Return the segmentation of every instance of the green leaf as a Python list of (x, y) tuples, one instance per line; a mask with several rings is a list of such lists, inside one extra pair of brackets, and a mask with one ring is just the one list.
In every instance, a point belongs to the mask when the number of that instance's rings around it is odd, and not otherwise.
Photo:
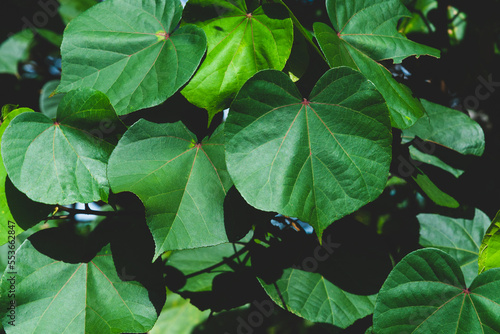
[[(8, 240), (9, 235), (12, 237), (20, 233), (24, 230), (36, 224), (50, 213), (50, 207), (31, 201), (22, 193), (17, 190), (12, 184), (8, 178), (1, 154), (0, 157), (0, 245), (5, 244)], [(13, 118), (22, 113), (27, 112), (34, 112), (30, 109), (26, 108), (19, 108), (8, 113), (3, 120), (0, 127), (0, 149), (1, 147), (1, 139), (5, 130)]]
[[(426, 115), (422, 118), (410, 128), (403, 131), (402, 137), (404, 142), (408, 142), (417, 137), (424, 140), (444, 147), (455, 151), (465, 155), (471, 155), (480, 156), (484, 153), (485, 142), (484, 133), (480, 125), (465, 114), (459, 111), (449, 108), (422, 99), (422, 103), (426, 111)], [(428, 154), (433, 152), (424, 152)]]
[(85, 11), (98, 3), (96, 0), (58, 0), (60, 4), (58, 10), (61, 17), (63, 21), (66, 25), (72, 20)]
[(29, 54), (29, 49), (33, 41), (34, 36), (32, 30), (26, 29), (11, 36), (5, 41), (0, 45), (0, 73), (7, 73), (15, 75), (19, 77), (18, 68), (18, 63), (22, 61), (26, 60)]
[(424, 46), (407, 39), (397, 31), (396, 26), (399, 19), (406, 16), (410, 16), (410, 12), (403, 6), (399, 0), (371, 0), (360, 2), (356, 2), (341, 0), (326, 0), (327, 10), (335, 31), (323, 23), (314, 23), (314, 30), (317, 40), (331, 67), (348, 66), (361, 71), (368, 79), (372, 81), (387, 101), (391, 115), (392, 126), (399, 128), (407, 128), (416, 122), (424, 113), (423, 109), (419, 101), (413, 97), (409, 89), (396, 81), (388, 70), (377, 62), (382, 60), (393, 59), (395, 63), (399, 63), (404, 59), (413, 55), (419, 56), (426, 54), (439, 58), (439, 51), (430, 47)]
[(411, 159), (435, 166), (444, 170), (448, 172), (457, 178), (461, 176), (464, 172), (464, 170), (457, 168), (451, 166), (442, 160), (438, 157), (434, 155), (424, 153), (415, 147), (410, 145), (409, 150)]
[[(284, 307), (281, 296), (285, 302), (287, 309), (291, 312), (310, 321), (317, 322), (329, 323), (342, 328), (346, 328), (356, 320), (364, 317), (372, 313), (375, 305), (376, 295), (365, 296), (352, 294), (341, 289), (329, 281), (319, 273), (314, 273), (291, 268), (287, 268), (284, 272), (281, 278), (273, 284), (266, 285), (262, 280), (259, 280), (273, 301), (282, 307)], [(276, 290), (276, 285), (279, 290)]]
[(449, 255), (440, 250), (434, 249), (422, 249), (409, 254), (395, 266), (380, 291), (375, 307), (373, 332), (379, 334), (423, 333), (460, 334), (483, 333), (498, 333), (500, 329), (500, 318), (496, 315), (500, 314), (500, 269), (493, 269), (477, 277), (467, 290), (458, 262)]
[(65, 94), (59, 94), (52, 96), (52, 94), (56, 89), (60, 82), (59, 80), (53, 80), (46, 83), (42, 88), (39, 100), (40, 110), (41, 112), (51, 119), (56, 118), (58, 106)]
[(481, 242), (490, 223), (490, 219), (482, 212), (476, 208), (474, 217), (472, 220), (442, 216), (437, 214), (419, 214), (417, 218), (420, 224), (420, 238), (419, 243), (424, 247), (432, 247), (440, 249), (446, 252), (454, 258), (459, 264), (464, 274), (466, 284), (469, 285), (477, 275), (478, 271), (478, 263), (479, 249)]
[(50, 30), (44, 29), (37, 29), (37, 32), (44, 38), (51, 43), (59, 48), (60, 48), (61, 44), (62, 44), (63, 36), (57, 33)]
[(192, 103), (208, 110), (209, 118), (228, 107), (238, 91), (247, 80), (258, 71), (265, 69), (273, 69), (282, 70), (290, 54), (293, 41), (293, 25), (286, 8), (279, 4), (266, 4), (256, 8), (255, 1), (238, 0), (229, 2), (224, 0), (190, 0), (185, 7), (184, 22), (196, 24), (204, 30), (207, 36), (208, 44), (207, 57), (196, 74), (187, 86), (182, 90), (182, 94)]
[(11, 121), (2, 138), (2, 155), (7, 172), (13, 184), (32, 200), (49, 204), (71, 204), (77, 202), (87, 203), (102, 199), (107, 200), (109, 189), (106, 173), (107, 161), (115, 145), (117, 133), (124, 132), (125, 128), (116, 115), (107, 97), (100, 92), (88, 88), (69, 92), (63, 99), (59, 106), (55, 122), (41, 113), (23, 113)]
[(145, 332), (152, 328), (157, 318), (156, 310), (148, 297), (148, 291), (139, 283), (132, 281), (123, 282), (118, 276), (113, 261), (109, 246), (104, 247), (101, 252), (88, 263), (71, 264), (54, 260), (37, 251), (28, 239), (16, 252), (16, 273), (5, 272), (0, 285), (2, 296), (6, 296), (12, 282), (15, 282), (15, 295), (16, 307), (15, 326), (8, 325), (10, 320), (7, 307), (12, 299), (3, 297), (0, 303), (2, 323), (9, 333), (100, 333)]
[(167, 301), (154, 327), (149, 333), (152, 334), (191, 334), (193, 329), (199, 324), (203, 322), (210, 316), (210, 310), (201, 311), (190, 303), (189, 301), (174, 293), (169, 292), (167, 295)]
[(500, 211), (495, 217), (491, 223), (483, 239), (480, 247), (479, 256), (479, 273), (481, 273), (492, 268), (496, 268), (500, 267)]
[(223, 204), (224, 198), (232, 183), (226, 170), (224, 158), (224, 137), (220, 126), (210, 138), (198, 143), (196, 137), (181, 122), (161, 124), (152, 123), (141, 119), (130, 128), (121, 139), (110, 159), (108, 175), (113, 192), (131, 191), (141, 199), (146, 209), (147, 221), (156, 243), (155, 259), (165, 251), (170, 250), (201, 247), (227, 242), (227, 238), (224, 227)]
[(141, 109), (157, 105), (163, 102), (187, 82), (197, 68), (206, 49), (206, 38), (202, 30), (196, 26), (188, 25), (175, 30), (183, 12), (179, 0), (142, 1), (128, 0), (108, 0), (93, 7), (71, 22), (65, 31), (61, 50), (62, 56), (62, 77), (57, 92), (65, 92), (80, 87), (90, 87), (107, 94), (118, 114), (123, 115)]
[(259, 72), (244, 85), (233, 102), (225, 127), (226, 137), (226, 150), (228, 169), (235, 185), (247, 202), (258, 209), (277, 212), (300, 219), (311, 224), (319, 237), (328, 225), (378, 197), (386, 185), (391, 157), (391, 144), (392, 138), (387, 106), (373, 85), (359, 73), (347, 67), (330, 69), (317, 83), (308, 100), (304, 99), (286, 74), (271, 70)]
[(418, 168), (416, 168), (417, 174), (411, 176), (413, 180), (420, 188), (432, 201), (438, 205), (450, 208), (457, 208), (460, 204), (452, 197), (446, 193), (441, 190), (432, 180)]

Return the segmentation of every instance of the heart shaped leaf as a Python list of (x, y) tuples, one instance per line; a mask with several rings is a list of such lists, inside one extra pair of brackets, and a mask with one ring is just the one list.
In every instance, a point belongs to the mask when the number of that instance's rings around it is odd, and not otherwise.
[(152, 123), (141, 119), (131, 127), (122, 138), (110, 158), (108, 175), (113, 193), (128, 191), (135, 193), (143, 202), (146, 209), (147, 221), (156, 243), (155, 259), (165, 251), (170, 250), (202, 247), (227, 242), (227, 238), (224, 226), (223, 203), (225, 195), (232, 184), (226, 170), (224, 158), (224, 138), (220, 126), (211, 137), (198, 144), (196, 137), (181, 122), (161, 124)]
[(226, 150), (228, 170), (237, 188), (248, 203), (261, 210), (279, 212), (285, 215), (296, 217), (311, 224), (320, 238), (324, 229), (334, 221), (354, 211), (380, 195), (386, 184), (391, 156), (391, 144), (392, 138), (388, 111), (383, 99), (371, 82), (357, 72), (347, 67), (330, 69), (316, 84), (308, 100), (302, 98), (298, 90), (286, 74), (273, 70), (261, 71), (249, 80), (242, 88), (233, 102), (225, 128), (226, 136)]
[(62, 48), (62, 77), (57, 92), (65, 92), (80, 87), (91, 87), (107, 94), (118, 114), (123, 115), (141, 109), (162, 103), (188, 81), (197, 68), (206, 49), (206, 38), (204, 32), (196, 26), (190, 25), (175, 30), (182, 13), (182, 6), (179, 0), (142, 1), (128, 0), (109, 0), (92, 7), (72, 21), (65, 30)]
[(468, 289), (465, 284), (463, 275), (457, 262), (451, 256), (440, 250), (428, 248), (411, 253), (398, 263), (388, 277), (379, 293), (375, 307), (373, 332), (378, 334), (429, 333), (456, 334), (485, 333), (496, 333), (500, 331), (500, 318), (494, 315), (500, 314), (500, 269), (492, 269), (476, 277)]
[(479, 273), (481, 273), (492, 268), (496, 268), (500, 267), (500, 211), (495, 217), (491, 223), (483, 239), (480, 247), (479, 264)]
[(238, 91), (247, 79), (260, 70), (267, 69), (283, 69), (290, 54), (293, 42), (293, 24), (285, 7), (279, 4), (267, 4), (257, 7), (256, 1), (237, 0), (233, 1), (219, 0), (190, 0), (185, 7), (184, 21), (202, 27), (207, 36), (208, 44), (207, 57), (196, 74), (187, 86), (182, 90), (182, 94), (192, 103), (199, 107), (207, 109), (210, 117), (228, 107)]
[(406, 16), (412, 16), (399, 0), (372, 0), (357, 2), (342, 0), (326, 0), (327, 11), (335, 31), (323, 23), (314, 23), (314, 30), (317, 40), (331, 67), (346, 65), (360, 71), (372, 81), (387, 101), (391, 115), (392, 125), (398, 128), (407, 128), (416, 122), (424, 113), (423, 107), (417, 99), (413, 98), (410, 90), (392, 78), (391, 73), (376, 61), (392, 59), (397, 63), (410, 56), (429, 55), (439, 57), (439, 51), (435, 49), (414, 42), (407, 39), (397, 31), (396, 26), (399, 19)]
[(60, 103), (55, 121), (40, 113), (24, 113), (13, 119), (2, 137), (2, 155), (7, 172), (13, 184), (32, 200), (49, 204), (70, 204), (78, 202), (87, 203), (102, 199), (107, 200), (109, 189), (106, 173), (107, 161), (115, 145), (117, 133), (124, 132), (125, 128), (116, 115), (107, 97), (100, 92), (87, 88), (69, 92)]
[(473, 220), (448, 217), (435, 214), (419, 214), (417, 218), (420, 224), (420, 238), (419, 243), (424, 247), (432, 247), (440, 249), (446, 252), (457, 260), (464, 274), (466, 283), (468, 286), (477, 275), (478, 271), (478, 264), (479, 248), (486, 231), (490, 224), (490, 219), (481, 211), (476, 208)]
[[(100, 253), (88, 263), (71, 264), (54, 260), (37, 251), (28, 239), (23, 244), (16, 253), (16, 273), (11, 273), (8, 269), (3, 275), (0, 285), (1, 296), (7, 296), (11, 286), (15, 285), (15, 315), (12, 319), (10, 312), (11, 298), (2, 298), (0, 303), (2, 323), (9, 333), (102, 333), (145, 332), (152, 328), (157, 318), (157, 313), (148, 296), (148, 291), (139, 283), (132, 281), (122, 281), (118, 276), (113, 261), (109, 246), (105, 246)], [(50, 284), (45, 284), (50, 277)]]

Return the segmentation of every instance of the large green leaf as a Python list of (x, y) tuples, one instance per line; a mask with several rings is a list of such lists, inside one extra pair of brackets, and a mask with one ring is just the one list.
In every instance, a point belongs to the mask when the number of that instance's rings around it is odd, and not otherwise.
[(228, 169), (237, 188), (249, 204), (262, 210), (279, 212), (285, 215), (297, 217), (313, 226), (320, 238), (324, 229), (334, 221), (350, 213), (378, 197), (385, 187), (391, 156), (391, 131), (388, 111), (383, 99), (372, 84), (358, 72), (346, 67), (330, 69), (316, 84), (308, 100), (302, 98), (298, 90), (286, 74), (275, 70), (260, 71), (244, 85), (233, 102), (225, 128), (226, 136), (226, 150)]
[(496, 333), (500, 332), (500, 273), (500, 269), (492, 269), (477, 277), (468, 288), (465, 284), (463, 275), (457, 262), (449, 255), (440, 250), (430, 248), (416, 251), (408, 255), (394, 267), (380, 291), (375, 307), (373, 332), (379, 334), (399, 334), (404, 333), (425, 334), (432, 333), (449, 334)]
[(423, 117), (410, 128), (403, 131), (402, 138), (404, 142), (408, 142), (417, 137), (433, 144), (439, 145), (458, 152), (465, 155), (472, 155), (481, 156), (484, 150), (485, 144), (484, 132), (479, 124), (473, 120), (467, 115), (459, 111), (424, 100), (422, 100), (422, 104), (425, 108), (427, 114)]
[(273, 284), (267, 285), (261, 280), (266, 291), (275, 303), (284, 308), (283, 302), (281, 298), (285, 301), (287, 309), (291, 312), (311, 321), (316, 322), (330, 323), (341, 328), (346, 328), (358, 319), (362, 318), (372, 313), (375, 305), (376, 295), (363, 296), (350, 293), (343, 290), (332, 283), (321, 274), (304, 271), (298, 269), (288, 268), (284, 272), (281, 278)]
[(396, 26), (399, 19), (405, 16), (410, 16), (410, 12), (403, 6), (399, 0), (370, 0), (359, 2), (340, 0), (326, 0), (328, 14), (335, 30), (320, 22), (314, 24), (314, 31), (319, 44), (331, 67), (346, 65), (359, 70), (372, 81), (387, 101), (391, 115), (392, 125), (399, 128), (407, 128), (416, 122), (424, 113), (423, 109), (419, 101), (413, 97), (409, 89), (392, 78), (391, 73), (384, 67), (376, 62), (387, 59), (393, 59), (395, 63), (399, 63), (407, 57), (414, 55), (418, 56), (426, 54), (439, 57), (439, 51), (435, 49), (416, 43), (407, 39), (397, 31)]
[(190, 25), (175, 30), (183, 12), (180, 0), (147, 0), (143, 1), (127, 0), (108, 0), (93, 7), (79, 16), (70, 23), (65, 31), (61, 50), (63, 72), (58, 92), (65, 92), (80, 87), (92, 87), (108, 95), (118, 114), (123, 115), (140, 109), (157, 105), (163, 102), (189, 80), (199, 64), (206, 48), (206, 40), (204, 32), (198, 27)]
[[(71, 264), (54, 260), (37, 251), (28, 239), (17, 251), (15, 273), (6, 270), (0, 284), (2, 298), (0, 303), (2, 323), (9, 334), (42, 333), (118, 333), (129, 332), (142, 333), (152, 328), (157, 318), (156, 310), (148, 297), (148, 291), (139, 283), (132, 281), (122, 281), (118, 276), (113, 261), (109, 246), (105, 246), (100, 253), (88, 263)], [(11, 326), (8, 307), (12, 299), (5, 298), (12, 282), (15, 286), (15, 326)]]
[(182, 93), (191, 103), (208, 110), (210, 117), (228, 107), (243, 83), (258, 71), (265, 69), (283, 69), (291, 51), (293, 40), (293, 25), (286, 8), (279, 4), (265, 4), (259, 7), (256, 1), (237, 0), (233, 1), (217, 0), (191, 0), (186, 4), (184, 22), (195, 24), (203, 28), (207, 36), (208, 44), (207, 57), (196, 74), (188, 85), (183, 89)]
[(232, 183), (226, 170), (224, 158), (224, 137), (220, 127), (210, 138), (198, 143), (196, 137), (180, 122), (175, 123), (157, 124), (140, 119), (123, 136), (110, 158), (108, 175), (113, 192), (132, 191), (143, 201), (146, 209), (147, 221), (153, 235), (156, 246), (155, 259), (166, 250), (193, 248), (219, 244), (227, 241), (224, 225), (223, 208), (224, 198)]
[(466, 284), (469, 285), (477, 275), (478, 271), (478, 264), (479, 248), (486, 231), (490, 224), (489, 218), (481, 211), (476, 208), (473, 220), (448, 217), (436, 214), (419, 214), (417, 218), (420, 224), (420, 245), (427, 247), (432, 247), (440, 249), (446, 252), (454, 258), (459, 264), (464, 274)]
[(491, 223), (483, 239), (480, 247), (479, 258), (479, 273), (481, 273), (492, 268), (496, 268), (500, 267), (500, 211), (495, 217)]
[(126, 129), (117, 117), (107, 97), (100, 92), (86, 88), (68, 93), (60, 103), (55, 121), (40, 113), (23, 113), (12, 120), (2, 138), (2, 155), (7, 172), (14, 185), (32, 200), (49, 204), (69, 204), (77, 202), (86, 203), (107, 198), (109, 187), (106, 175), (107, 162), (116, 142), (116, 135)]
[(210, 310), (201, 311), (190, 303), (188, 300), (184, 299), (179, 295), (174, 293), (169, 292), (167, 295), (167, 301), (154, 327), (149, 333), (152, 334), (191, 334), (194, 327), (203, 322), (210, 316)]
[(9, 73), (14, 75), (19, 76), (18, 69), (18, 63), (26, 59), (28, 55), (29, 48), (33, 41), (34, 36), (31, 30), (27, 29), (8, 37), (9, 38), (0, 45), (0, 73)]

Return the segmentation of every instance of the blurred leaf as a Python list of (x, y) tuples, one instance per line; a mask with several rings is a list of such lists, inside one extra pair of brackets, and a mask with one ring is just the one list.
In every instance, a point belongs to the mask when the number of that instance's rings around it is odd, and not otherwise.
[(59, 48), (61, 46), (63, 38), (63, 36), (54, 32), (50, 30), (44, 29), (37, 29), (37, 32), (44, 38), (51, 43)]
[(64, 23), (67, 24), (72, 20), (85, 11), (99, 2), (95, 0), (58, 0), (60, 4), (58, 10), (61, 17)]
[(190, 303), (190, 302), (179, 295), (168, 291), (167, 296), (167, 301), (155, 325), (149, 333), (152, 334), (191, 334), (193, 329), (199, 324), (205, 321), (209, 316), (210, 312), (209, 310), (201, 311)]
[(469, 285), (477, 275), (478, 271), (478, 264), (479, 248), (490, 222), (489, 218), (482, 212), (476, 208), (474, 218), (471, 220), (443, 216), (436, 214), (419, 214), (417, 218), (420, 224), (420, 244), (424, 247), (432, 247), (440, 249), (452, 256), (458, 263), (464, 274), (466, 284)]
[(58, 106), (65, 94), (57, 94), (53, 96), (51, 95), (56, 89), (59, 84), (60, 80), (53, 80), (46, 83), (43, 87), (40, 95), (39, 102), (41, 112), (49, 118), (52, 119), (56, 118)]
[(500, 211), (495, 217), (491, 223), (483, 239), (480, 247), (479, 256), (479, 272), (480, 274), (490, 269), (500, 267)]
[(18, 63), (24, 61), (28, 58), (29, 54), (29, 49), (33, 41), (34, 36), (32, 30), (26, 29), (11, 36), (0, 45), (0, 73), (7, 73), (15, 75), (19, 78), (18, 67)]

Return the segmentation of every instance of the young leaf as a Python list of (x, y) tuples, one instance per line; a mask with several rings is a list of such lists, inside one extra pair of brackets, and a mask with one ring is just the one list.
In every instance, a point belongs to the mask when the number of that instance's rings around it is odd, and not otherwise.
[(386, 59), (393, 59), (395, 63), (399, 63), (404, 59), (413, 55), (419, 56), (424, 54), (439, 57), (439, 51), (435, 49), (413, 42), (407, 39), (397, 31), (396, 26), (398, 21), (401, 17), (410, 16), (410, 12), (403, 6), (399, 0), (372, 0), (357, 2), (342, 0), (327, 0), (326, 5), (329, 16), (335, 31), (326, 25), (318, 22), (314, 24), (314, 31), (319, 44), (331, 67), (345, 65), (361, 71), (368, 79), (372, 81), (387, 101), (391, 116), (392, 125), (398, 128), (407, 128), (413, 124), (425, 113), (418, 100), (414, 98), (408, 88), (394, 80), (390, 72), (377, 62)]
[(0, 73), (7, 73), (19, 76), (18, 69), (18, 63), (26, 59), (28, 55), (29, 48), (32, 42), (34, 37), (32, 31), (28, 29), (26, 29), (11, 36), (5, 41), (0, 45)]
[(479, 246), (490, 223), (489, 218), (481, 211), (476, 208), (473, 220), (455, 218), (443, 216), (436, 214), (419, 214), (417, 218), (420, 224), (420, 238), (419, 243), (424, 247), (432, 247), (440, 249), (446, 252), (454, 258), (459, 264), (464, 274), (466, 284), (469, 285), (477, 275), (478, 271), (478, 266)]
[(141, 109), (157, 105), (163, 102), (187, 82), (197, 68), (206, 49), (206, 38), (203, 30), (191, 24), (175, 30), (182, 13), (182, 6), (179, 0), (142, 1), (128, 0), (109, 0), (94, 6), (71, 22), (65, 31), (61, 50), (63, 71), (60, 85), (56, 92), (65, 92), (80, 87), (90, 87), (107, 94), (118, 114), (123, 115)]
[(441, 190), (431, 179), (418, 168), (416, 168), (416, 174), (411, 176), (413, 180), (420, 188), (429, 198), (431, 200), (438, 205), (450, 208), (458, 208), (460, 205), (455, 199), (446, 193)]
[(481, 273), (492, 268), (496, 268), (500, 267), (500, 211), (495, 217), (491, 223), (483, 239), (480, 247), (479, 256), (479, 273)]
[(449, 255), (440, 250), (428, 248), (410, 253), (394, 267), (379, 293), (375, 307), (373, 332), (378, 334), (427, 333), (458, 334), (483, 333), (496, 333), (500, 331), (500, 318), (494, 315), (500, 314), (500, 269), (493, 269), (475, 278), (468, 289), (458, 263)]
[(480, 125), (465, 114), (459, 111), (436, 104), (425, 100), (420, 100), (426, 111), (426, 115), (420, 119), (410, 128), (404, 130), (402, 136), (403, 142), (408, 142), (412, 140), (417, 136), (421, 139), (450, 149), (462, 154), (480, 156), (483, 154), (485, 143), (484, 133)]
[(256, 1), (236, 0), (232, 1), (220, 0), (190, 0), (185, 7), (184, 22), (196, 24), (204, 30), (207, 36), (208, 44), (208, 50), (206, 59), (188, 85), (182, 90), (182, 94), (192, 103), (199, 107), (207, 109), (210, 117), (228, 107), (238, 91), (247, 79), (260, 70), (267, 69), (273, 69), (282, 70), (290, 54), (293, 41), (293, 25), (286, 8), (279, 4), (267, 4), (257, 7)]
[(346, 328), (358, 319), (360, 319), (372, 313), (375, 305), (376, 295), (365, 296), (353, 294), (345, 291), (333, 284), (320, 274), (290, 268), (285, 270), (282, 276), (276, 283), (279, 291), (275, 288), (274, 284), (266, 285), (263, 281), (259, 279), (267, 292), (274, 302), (284, 308), (281, 296), (285, 301), (287, 307), (291, 312), (311, 321), (316, 322), (330, 323), (341, 328)]
[(248, 203), (261, 210), (279, 212), (288, 216), (296, 217), (312, 225), (319, 237), (328, 225), (378, 197), (385, 187), (391, 156), (391, 144), (392, 138), (388, 111), (383, 99), (373, 85), (359, 73), (347, 67), (330, 69), (316, 84), (309, 99), (303, 99), (298, 90), (286, 74), (275, 70), (260, 71), (244, 85), (233, 102), (225, 127), (228, 170), (237, 188)]
[(126, 129), (117, 117), (107, 97), (101, 92), (86, 88), (68, 93), (60, 103), (55, 121), (40, 113), (23, 113), (11, 121), (2, 138), (2, 155), (7, 172), (13, 184), (32, 200), (49, 204), (71, 204), (77, 202), (87, 203), (102, 199), (106, 201), (109, 189), (106, 173), (107, 162), (116, 142), (116, 134)]
[(152, 123), (141, 119), (131, 127), (122, 138), (111, 156), (108, 169), (108, 175), (113, 192), (131, 191), (137, 195), (145, 205), (148, 224), (155, 240), (156, 248), (154, 259), (168, 250), (202, 247), (227, 242), (227, 238), (224, 227), (223, 206), (224, 198), (232, 183), (226, 170), (224, 158), (224, 137), (220, 126), (209, 139), (205, 139), (200, 143), (196, 143), (197, 139), (181, 122), (161, 124)]
[[(157, 318), (156, 310), (148, 297), (148, 291), (139, 283), (132, 281), (122, 281), (118, 276), (113, 261), (109, 246), (105, 246), (100, 253), (88, 263), (71, 264), (54, 260), (37, 251), (28, 239), (17, 251), (16, 273), (5, 272), (0, 283), (1, 296), (7, 296), (11, 284), (15, 284), (16, 317), (14, 326), (9, 325), (9, 313), (10, 299), (5, 297), (0, 300), (2, 325), (12, 334), (37, 333), (102, 333), (145, 332), (152, 328)], [(50, 276), (50, 285), (46, 282)]]

